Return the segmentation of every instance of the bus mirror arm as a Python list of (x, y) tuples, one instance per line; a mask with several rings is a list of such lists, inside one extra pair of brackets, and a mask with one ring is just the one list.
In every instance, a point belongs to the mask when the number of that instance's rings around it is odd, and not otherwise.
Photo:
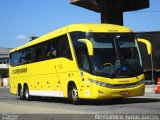
[(91, 41), (87, 39), (78, 39), (78, 42), (81, 42), (86, 44), (88, 50), (88, 54), (91, 56), (93, 56), (93, 45)]
[(152, 51), (152, 47), (151, 43), (147, 40), (142, 38), (137, 38), (137, 41), (145, 44), (146, 45), (148, 54), (151, 55)]

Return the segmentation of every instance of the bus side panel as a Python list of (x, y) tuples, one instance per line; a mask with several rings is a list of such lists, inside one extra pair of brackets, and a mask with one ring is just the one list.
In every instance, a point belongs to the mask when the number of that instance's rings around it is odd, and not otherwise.
[(68, 97), (68, 85), (69, 81), (72, 81), (77, 85), (75, 86), (79, 85), (79, 78), (77, 74), (76, 75), (77, 71), (77, 66), (75, 62), (75, 61), (67, 59), (68, 58), (59, 58), (57, 62), (56, 68), (57, 74), (59, 80), (58, 82), (60, 83), (59, 86), (63, 92), (64, 96), (64, 97)]
[[(48, 61), (39, 62), (25, 65), (14, 67), (10, 67), (10, 79), (11, 93), (16, 94), (16, 92), (18, 88), (18, 84), (20, 83), (23, 89), (24, 83), (26, 83), (28, 85), (30, 92), (35, 91), (39, 91), (37, 90), (44, 91), (53, 91), (57, 89), (58, 79), (55, 68), (56, 62), (55, 60), (46, 60)], [(21, 71), (24, 69), (26, 69), (26, 71)]]

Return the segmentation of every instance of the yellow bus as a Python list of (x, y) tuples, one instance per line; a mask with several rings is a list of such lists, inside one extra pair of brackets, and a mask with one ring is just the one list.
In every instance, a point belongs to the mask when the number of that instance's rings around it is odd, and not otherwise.
[(73, 104), (78, 104), (81, 99), (115, 99), (127, 97), (140, 96), (144, 95), (145, 91), (144, 77), (140, 52), (137, 41), (145, 43), (147, 47), (148, 54), (151, 54), (151, 45), (147, 40), (143, 39), (137, 38), (131, 30), (127, 27), (109, 24), (73, 24), (49, 33), (29, 42), (26, 44), (11, 50), (10, 53), (10, 63), (9, 67), (10, 85), (10, 91), (11, 93), (19, 96), (21, 100), (30, 100), (34, 96), (60, 97), (69, 98)]

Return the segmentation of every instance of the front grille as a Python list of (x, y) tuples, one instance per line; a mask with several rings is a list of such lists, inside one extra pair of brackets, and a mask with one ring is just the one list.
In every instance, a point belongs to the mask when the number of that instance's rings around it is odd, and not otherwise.
[(130, 88), (138, 86), (144, 83), (139, 84), (141, 83), (137, 82), (136, 83), (124, 84), (118, 84), (112, 85), (114, 84), (110, 85), (110, 88), (118, 89), (121, 88)]

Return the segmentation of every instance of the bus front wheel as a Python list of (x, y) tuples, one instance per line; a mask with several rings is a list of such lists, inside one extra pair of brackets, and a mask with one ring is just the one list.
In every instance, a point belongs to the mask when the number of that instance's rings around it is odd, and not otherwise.
[(76, 85), (72, 85), (69, 92), (69, 99), (70, 99), (72, 103), (76, 105), (80, 103), (80, 100), (78, 96), (78, 91)]

